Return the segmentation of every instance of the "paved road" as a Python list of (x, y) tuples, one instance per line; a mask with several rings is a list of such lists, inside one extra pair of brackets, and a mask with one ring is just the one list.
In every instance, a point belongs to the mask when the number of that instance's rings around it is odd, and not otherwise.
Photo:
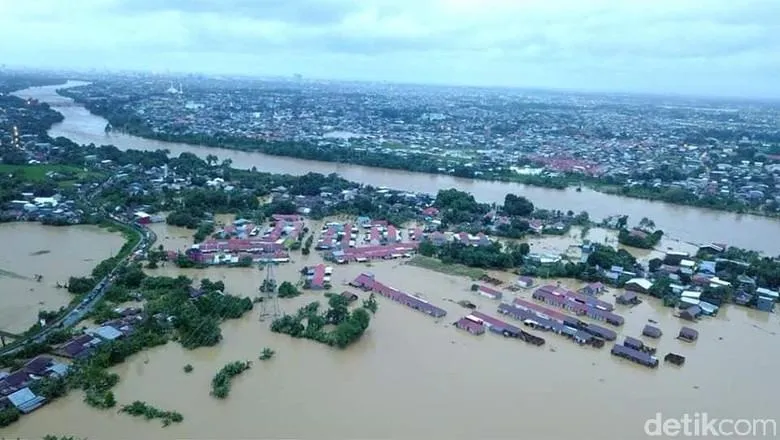
[[(32, 342), (43, 342), (50, 333), (56, 330), (72, 327), (85, 317), (103, 297), (115, 279), (118, 269), (128, 262), (138, 250), (148, 251), (158, 238), (153, 231), (135, 223), (118, 217), (112, 214), (108, 214), (112, 221), (133, 228), (139, 235), (141, 239), (131, 251), (129, 255), (118, 263), (110, 273), (100, 281), (90, 293), (78, 304), (69, 309), (66, 314), (37, 333), (20, 340), (0, 349), (0, 355), (11, 354), (19, 350), (26, 344)], [(108, 182), (107, 180), (98, 190), (104, 187)]]

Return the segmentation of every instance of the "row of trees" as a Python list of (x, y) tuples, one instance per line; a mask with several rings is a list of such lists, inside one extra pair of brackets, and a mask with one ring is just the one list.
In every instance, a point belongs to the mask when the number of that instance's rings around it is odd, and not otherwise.
[(507, 269), (521, 265), (524, 257), (531, 251), (528, 243), (511, 243), (505, 246), (496, 241), (486, 246), (470, 246), (455, 242), (449, 242), (438, 246), (427, 240), (420, 243), (418, 251), (421, 255), (438, 258), (445, 264), (461, 264), (472, 267), (491, 269)]
[(135, 417), (143, 417), (147, 420), (156, 419), (161, 419), (164, 428), (172, 423), (179, 423), (183, 421), (183, 417), (179, 412), (162, 410), (141, 401), (135, 401), (128, 405), (123, 405), (119, 412), (128, 414)]

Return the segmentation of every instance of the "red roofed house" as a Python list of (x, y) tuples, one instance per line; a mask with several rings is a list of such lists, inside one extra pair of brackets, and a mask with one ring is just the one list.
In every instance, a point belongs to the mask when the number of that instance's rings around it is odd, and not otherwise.
[(502, 298), (502, 293), (499, 291), (486, 286), (478, 286), (477, 292), (482, 296), (486, 297), (490, 299), (499, 300)]
[(324, 264), (319, 264), (313, 267), (313, 273), (309, 284), (309, 288), (315, 290), (321, 290), (325, 288), (325, 278), (326, 272)]

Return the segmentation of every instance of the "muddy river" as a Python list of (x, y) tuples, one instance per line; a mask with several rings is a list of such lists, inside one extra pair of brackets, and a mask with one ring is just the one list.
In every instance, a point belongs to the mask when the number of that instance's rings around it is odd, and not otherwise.
[[(778, 317), (737, 307), (724, 308), (717, 318), (705, 319), (694, 325), (702, 333), (696, 344), (684, 344), (674, 338), (683, 323), (659, 304), (649, 300), (631, 309), (619, 306), (617, 312), (627, 317), (621, 335), (638, 336), (648, 319), (655, 319), (665, 333), (657, 344), (661, 356), (672, 350), (689, 358), (682, 369), (664, 365), (654, 371), (613, 358), (608, 351), (579, 346), (559, 336), (539, 333), (548, 341), (541, 349), (491, 334), (473, 336), (453, 328), (450, 324), (468, 312), (449, 300), (469, 299), (484, 312), (495, 315), (497, 303), (471, 294), (469, 280), (427, 271), (394, 261), (364, 265), (354, 264), (334, 267), (334, 291), (363, 271), (372, 271), (379, 280), (411, 293), (419, 294), (450, 312), (446, 318), (436, 320), (380, 297), (380, 308), (363, 340), (342, 352), (311, 342), (269, 332), (269, 322), (260, 322), (258, 307), (249, 316), (223, 325), (224, 341), (217, 347), (186, 351), (175, 343), (139, 354), (116, 369), (122, 379), (115, 391), (119, 405), (140, 399), (161, 408), (182, 412), (185, 422), (162, 429), (158, 421), (149, 422), (87, 407), (78, 392), (47, 406), (4, 430), (5, 437), (39, 438), (46, 433), (70, 434), (97, 439), (258, 439), (281, 438), (322, 439), (409, 439), (526, 438), (538, 440), (571, 438), (644, 439), (643, 423), (660, 412), (669, 417), (680, 417), (683, 413), (706, 412), (713, 417), (773, 417), (780, 401), (771, 384), (780, 364), (777, 348)], [(180, 270), (170, 265), (149, 272), (222, 280), (232, 294), (255, 296), (265, 272), (255, 269)], [(210, 379), (224, 364), (236, 360), (255, 360), (254, 367), (236, 379), (230, 396), (222, 402), (209, 396)], [(277, 268), (277, 279), (297, 281), (299, 268), (320, 261), (318, 255), (294, 256), (294, 262)], [(280, 301), (282, 311), (293, 312), (308, 301), (324, 300), (322, 293), (309, 292), (298, 298)], [(161, 239), (186, 244), (189, 231), (154, 224)], [(278, 354), (270, 362), (255, 361), (263, 347), (272, 347)], [(192, 363), (195, 372), (184, 375), (182, 366)], [(509, 273), (492, 274), (509, 281)], [(614, 301), (612, 290), (604, 298)]]
[(32, 97), (48, 103), (65, 117), (64, 121), (53, 126), (49, 132), (52, 137), (64, 136), (80, 144), (112, 144), (121, 149), (155, 150), (167, 148), (174, 156), (186, 151), (204, 158), (211, 153), (222, 159), (232, 159), (233, 166), (244, 169), (255, 167), (261, 171), (298, 175), (310, 172), (337, 173), (349, 180), (377, 186), (384, 186), (402, 190), (434, 193), (441, 189), (453, 187), (473, 194), (479, 200), (485, 202), (503, 202), (505, 195), (509, 192), (525, 196), (541, 207), (566, 211), (588, 211), (593, 220), (616, 214), (628, 214), (634, 223), (645, 217), (650, 218), (670, 236), (694, 243), (725, 243), (777, 255), (780, 251), (780, 241), (766, 238), (780, 236), (780, 222), (776, 219), (722, 212), (699, 208), (674, 205), (599, 193), (588, 189), (578, 192), (572, 188), (564, 191), (504, 182), (495, 182), (383, 169), (347, 164), (330, 163), (267, 155), (256, 152), (245, 152), (177, 143), (162, 142), (119, 133), (107, 134), (104, 130), (108, 121), (92, 114), (81, 105), (56, 93), (56, 89), (87, 84), (79, 81), (69, 81), (67, 85), (36, 87), (14, 92), (22, 98)]

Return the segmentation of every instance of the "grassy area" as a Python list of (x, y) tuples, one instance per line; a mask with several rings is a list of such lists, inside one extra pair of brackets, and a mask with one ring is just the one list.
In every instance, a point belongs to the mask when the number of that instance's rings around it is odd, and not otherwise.
[(446, 264), (435, 258), (418, 255), (411, 259), (406, 263), (409, 265), (426, 269), (450, 275), (461, 276), (465, 276), (475, 280), (486, 274), (486, 272), (478, 268), (474, 268), (459, 264)]
[(59, 186), (68, 186), (86, 179), (95, 179), (104, 177), (101, 173), (90, 171), (85, 171), (81, 168), (76, 166), (56, 164), (15, 165), (6, 164), (0, 164), (0, 175), (4, 176), (11, 174), (20, 176), (27, 181), (40, 182), (50, 180), (47, 174), (51, 172), (55, 172), (62, 176), (55, 180)]
[(134, 229), (132, 227), (116, 223), (107, 220), (97, 225), (101, 228), (113, 233), (118, 233), (122, 234), (126, 241), (117, 256), (118, 258), (122, 258), (128, 255), (132, 249), (141, 239), (139, 233)]

